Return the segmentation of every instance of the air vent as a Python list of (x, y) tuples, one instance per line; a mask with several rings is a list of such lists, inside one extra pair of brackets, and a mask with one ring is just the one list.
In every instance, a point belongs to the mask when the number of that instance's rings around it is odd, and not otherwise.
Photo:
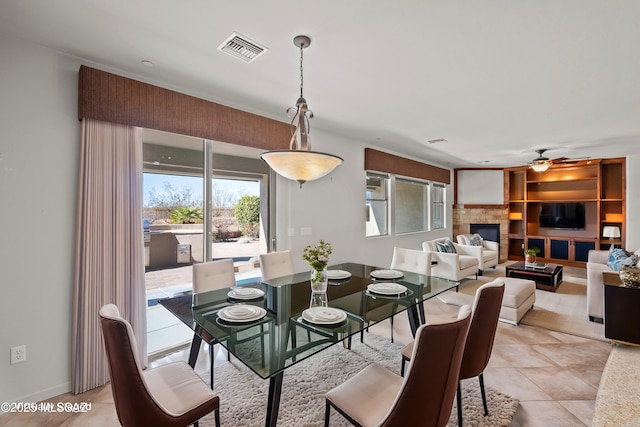
[(267, 50), (267, 48), (257, 43), (250, 40), (246, 37), (234, 32), (231, 36), (220, 45), (218, 49), (229, 54), (246, 62), (251, 62)]

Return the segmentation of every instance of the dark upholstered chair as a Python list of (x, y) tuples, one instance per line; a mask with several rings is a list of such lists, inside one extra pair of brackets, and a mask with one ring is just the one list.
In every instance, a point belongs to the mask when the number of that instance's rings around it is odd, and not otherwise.
[(342, 384), (329, 391), (326, 395), (325, 427), (329, 425), (330, 409), (334, 408), (355, 426), (365, 427), (374, 426), (408, 426), (439, 427), (446, 426), (450, 415), (457, 386), (461, 361), (470, 320), (470, 308), (464, 305), (460, 310), (458, 319), (449, 323), (430, 325), (423, 325), (417, 330), (414, 349), (408, 373), (404, 379), (398, 375), (377, 364), (370, 365)]
[[(485, 416), (488, 415), (488, 410), (484, 385), (483, 372), (490, 359), (504, 292), (504, 283), (501, 279), (497, 279), (480, 287), (476, 292), (472, 313), (471, 323), (467, 337), (460, 372), (460, 380), (471, 378), (478, 376), (481, 390)], [(457, 392), (458, 424), (462, 426), (461, 388), (459, 384)], [(412, 344), (410, 344), (402, 351), (403, 365), (411, 358)]]
[(197, 425), (197, 421), (204, 416), (215, 411), (215, 424), (219, 427), (219, 399), (200, 377), (185, 362), (174, 362), (144, 371), (138, 357), (137, 343), (130, 324), (120, 316), (118, 308), (112, 304), (107, 304), (101, 308), (99, 312), (109, 367), (112, 391), (119, 422), (125, 427), (138, 426), (186, 426), (190, 424)]

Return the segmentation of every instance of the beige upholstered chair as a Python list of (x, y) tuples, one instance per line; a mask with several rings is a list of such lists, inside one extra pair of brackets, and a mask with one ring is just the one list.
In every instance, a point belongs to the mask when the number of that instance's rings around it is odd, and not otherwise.
[(426, 275), (431, 275), (431, 270), (430, 253), (418, 250), (395, 247), (390, 268), (400, 270)]
[(274, 252), (264, 254), (260, 254), (260, 264), (262, 280), (268, 280), (277, 277), (289, 275), (294, 273), (293, 262), (291, 251), (287, 250), (286, 251)]
[(458, 282), (467, 277), (474, 275), (477, 279), (478, 267), (478, 259), (474, 256), (473, 251), (469, 251), (466, 246), (459, 245), (453, 241), (452, 243), (457, 253), (451, 253), (439, 252), (437, 246), (437, 242), (444, 243), (449, 238), (441, 238), (423, 242), (423, 251), (431, 253), (431, 261), (437, 263), (431, 266), (431, 275), (443, 278), (453, 281)]
[(174, 362), (151, 369), (143, 370), (138, 357), (137, 343), (130, 324), (120, 316), (118, 308), (112, 304), (107, 304), (101, 308), (99, 312), (109, 367), (112, 391), (118, 418), (122, 426), (186, 426), (190, 424), (198, 425), (196, 421), (215, 410), (215, 424), (219, 427), (219, 399), (186, 362)]
[[(197, 294), (215, 290), (228, 288), (236, 285), (234, 266), (232, 259), (224, 259), (215, 261), (193, 264), (192, 275), (193, 292)], [(212, 389), (214, 384), (214, 361), (215, 357), (213, 349), (214, 342), (209, 345), (210, 371), (210, 384)], [(193, 340), (198, 340), (198, 337), (194, 334)]]
[(467, 305), (460, 309), (458, 319), (449, 323), (429, 325), (422, 325), (417, 331), (415, 345), (408, 373), (404, 379), (396, 374), (377, 364), (372, 364), (326, 394), (325, 427), (329, 425), (331, 406), (355, 425), (363, 427), (376, 426), (410, 426), (437, 427), (446, 426), (450, 415), (458, 381), (459, 371), (470, 319), (470, 310)]
[(193, 283), (193, 292), (197, 294), (214, 290), (232, 287), (236, 285), (234, 266), (232, 259), (223, 259), (214, 261), (202, 263), (197, 263), (193, 265), (192, 275)]
[(470, 235), (457, 235), (457, 243), (462, 246), (465, 246), (469, 253), (472, 253), (478, 261), (479, 267), (479, 274), (482, 275), (485, 270), (491, 267), (495, 267), (499, 262), (499, 243), (482, 239), (482, 246), (474, 246), (469, 243)]
[[(491, 354), (501, 308), (505, 285), (501, 279), (497, 279), (480, 287), (476, 292), (472, 311), (471, 322), (464, 349), (464, 353), (460, 370), (460, 380), (471, 378), (478, 376), (479, 380), (485, 416), (488, 414), (483, 377), (483, 372), (489, 361)], [(413, 351), (413, 343), (409, 343), (402, 351), (403, 364), (402, 371), (404, 371), (404, 363), (411, 359)], [(457, 391), (458, 423), (462, 427), (462, 413), (461, 390), (460, 384)]]
[[(431, 261), (430, 253), (418, 250), (394, 247), (394, 250), (390, 267), (392, 269), (400, 270), (429, 276), (431, 273)], [(390, 317), (391, 329), (391, 341), (394, 341), (393, 329), (394, 321), (394, 316)], [(422, 321), (424, 321), (424, 316), (423, 309), (421, 309)]]

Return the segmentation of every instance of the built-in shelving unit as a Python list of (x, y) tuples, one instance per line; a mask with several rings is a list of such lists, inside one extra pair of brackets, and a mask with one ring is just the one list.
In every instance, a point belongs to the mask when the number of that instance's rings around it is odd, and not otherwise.
[[(555, 164), (544, 172), (536, 172), (527, 167), (522, 167), (505, 169), (505, 196), (509, 209), (509, 222), (508, 251), (509, 259), (523, 260), (525, 248), (537, 247), (541, 250), (537, 257), (539, 261), (581, 266), (586, 262), (589, 249), (608, 249), (610, 245), (624, 246), (625, 224), (625, 158), (597, 159)], [(546, 228), (539, 225), (541, 205), (547, 202), (584, 202), (586, 222), (584, 229), (574, 230)], [(605, 226), (619, 227), (621, 237), (613, 240), (604, 238), (602, 231)]]

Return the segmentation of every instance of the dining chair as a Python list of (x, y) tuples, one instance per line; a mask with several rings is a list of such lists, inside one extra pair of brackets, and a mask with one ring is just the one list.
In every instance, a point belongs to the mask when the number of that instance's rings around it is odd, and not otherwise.
[(470, 306), (462, 306), (457, 319), (448, 323), (422, 325), (418, 328), (408, 373), (404, 378), (375, 363), (368, 366), (345, 382), (326, 393), (325, 421), (324, 426), (328, 427), (332, 406), (351, 423), (358, 427), (381, 426), (410, 426), (441, 427), (447, 424), (455, 397), (463, 351), (470, 320)]
[(121, 317), (119, 310), (114, 304), (105, 304), (99, 311), (111, 382), (111, 387), (119, 423), (125, 427), (148, 426), (186, 426), (190, 424), (197, 426), (198, 420), (209, 413), (214, 412), (216, 426), (220, 426), (219, 411), (219, 398), (194, 371), (187, 363), (181, 361), (169, 363), (156, 368), (143, 370), (138, 354), (137, 344), (131, 325)]
[[(425, 251), (396, 247), (395, 246), (390, 267), (392, 269), (406, 271), (427, 276), (431, 275), (431, 254)], [(422, 322), (424, 323), (424, 307), (422, 303), (419, 303), (418, 307)], [(394, 341), (393, 332), (393, 322), (394, 316), (390, 317), (391, 327), (391, 341)]]
[[(471, 322), (466, 340), (459, 378), (457, 393), (457, 401), (458, 423), (462, 427), (462, 398), (460, 381), (478, 376), (485, 416), (489, 415), (484, 384), (483, 373), (489, 361), (491, 354), (501, 308), (505, 285), (501, 279), (497, 279), (480, 287), (476, 292), (473, 305)], [(404, 371), (405, 364), (411, 357), (413, 344), (409, 343), (402, 351), (402, 365), (401, 372)]]
[[(235, 271), (232, 258), (194, 264), (192, 270), (192, 277), (193, 293), (198, 294), (210, 291), (232, 287), (236, 285)], [(209, 343), (210, 375), (210, 383), (212, 390), (214, 386), (214, 359), (215, 361), (214, 346), (217, 342), (216, 341)], [(198, 336), (194, 333), (192, 344), (199, 340)], [(229, 352), (226, 358), (230, 358)]]
[(263, 281), (278, 277), (294, 274), (293, 260), (290, 250), (275, 252), (260, 254), (260, 266), (262, 278)]

